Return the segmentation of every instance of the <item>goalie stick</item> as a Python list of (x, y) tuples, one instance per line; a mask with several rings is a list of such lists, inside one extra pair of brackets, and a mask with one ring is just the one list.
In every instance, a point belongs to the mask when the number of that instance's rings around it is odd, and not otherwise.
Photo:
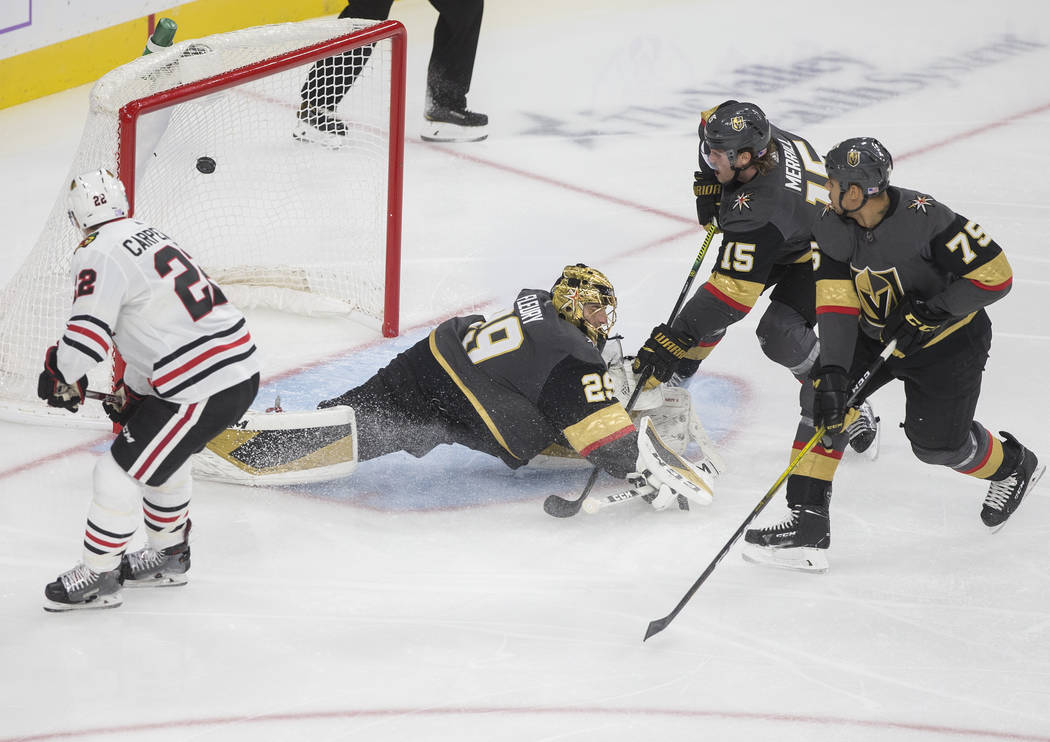
[[(665, 629), (669, 624), (681, 611), (714, 570), (721, 560), (757, 515), (761, 512), (801, 460), (823, 437), (827, 431), (824, 426), (820, 426), (808, 442), (795, 456), (788, 467), (775, 482), (671, 612), (662, 618), (651, 621), (648, 625), (643, 641)], [(855, 383), (846, 404), (846, 410), (854, 406), (859, 402), (862, 392), (870, 379), (895, 350), (897, 341), (891, 340)]]
[(584, 501), (582, 507), (583, 512), (590, 514), (594, 514), (610, 506), (617, 505), (641, 496), (641, 492), (634, 488), (601, 496), (588, 496)]
[[(595, 483), (600, 472), (600, 466), (594, 466), (582, 491), (577, 499), (569, 500), (553, 494), (547, 497), (543, 504), (545, 512), (552, 516), (562, 518), (571, 517), (577, 514)], [(687, 297), (697, 273), (716, 232), (716, 226), (712, 224), (707, 228), (705, 237), (679, 296), (670, 315), (669, 324), (673, 322)], [(652, 374), (652, 368), (648, 366), (642, 368), (638, 383), (625, 408), (629, 414), (646, 382)]]

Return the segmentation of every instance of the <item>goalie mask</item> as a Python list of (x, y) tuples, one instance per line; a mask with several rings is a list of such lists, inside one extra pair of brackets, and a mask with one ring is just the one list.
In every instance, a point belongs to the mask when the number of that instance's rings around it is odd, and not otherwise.
[[(600, 351), (604, 346), (610, 331), (615, 322), (615, 313), (617, 302), (613, 286), (601, 272), (582, 263), (566, 266), (551, 290), (553, 305), (559, 316), (580, 328)], [(599, 305), (605, 314), (605, 322), (601, 324), (593, 324), (595, 308), (586, 305)]]
[(124, 185), (114, 174), (104, 168), (76, 176), (71, 182), (67, 198), (69, 218), (77, 229), (87, 230), (103, 223), (128, 216), (129, 205)]

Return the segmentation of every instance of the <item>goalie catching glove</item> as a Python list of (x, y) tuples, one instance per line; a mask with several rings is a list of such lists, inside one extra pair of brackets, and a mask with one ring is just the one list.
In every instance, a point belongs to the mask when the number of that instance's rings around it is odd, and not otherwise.
[(45, 354), (44, 369), (39, 376), (37, 392), (39, 398), (46, 401), (49, 406), (62, 408), (74, 413), (78, 411), (85, 398), (85, 391), (88, 383), (87, 376), (83, 376), (73, 384), (67, 383), (58, 368), (57, 361), (57, 345), (50, 347)]
[(647, 416), (642, 418), (638, 431), (638, 457), (636, 463), (637, 471), (627, 474), (627, 479), (636, 491), (656, 509), (662, 510), (677, 503), (683, 509), (679, 498), (684, 497), (687, 502), (700, 505), (709, 505), (713, 499), (713, 475), (702, 468), (678, 455), (661, 441), (651, 423), (651, 419)]

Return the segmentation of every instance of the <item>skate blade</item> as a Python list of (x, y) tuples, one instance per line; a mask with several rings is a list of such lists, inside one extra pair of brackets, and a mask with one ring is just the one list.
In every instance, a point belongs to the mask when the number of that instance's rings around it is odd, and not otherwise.
[(778, 549), (751, 545), (743, 550), (742, 557), (746, 562), (783, 569), (820, 574), (827, 573), (829, 566), (825, 549), (802, 547), (786, 549)]
[(1046, 464), (1039, 464), (1033, 473), (1021, 501), (1018, 506), (1010, 516), (1000, 524), (989, 528), (989, 533), (992, 534), (998, 533), (1017, 513), (1023, 505), (1045, 472)]
[(423, 141), (452, 143), (459, 142), (470, 142), (481, 141), (487, 138), (487, 125), (479, 126), (462, 126), (451, 123), (426, 121), (422, 132), (420, 136)]
[(54, 601), (46, 600), (42, 608), (47, 612), (57, 613), (84, 610), (93, 610), (113, 608), (119, 607), (123, 602), (123, 597), (118, 593), (99, 598), (89, 602), (72, 604), (60, 603)]
[(292, 137), (298, 141), (311, 144), (315, 144), (322, 147), (333, 150), (337, 150), (345, 147), (348, 143), (348, 136), (332, 133), (323, 132), (305, 123), (301, 123), (292, 133)]
[(170, 587), (176, 587), (185, 585), (188, 581), (188, 575), (184, 574), (174, 574), (157, 577), (153, 577), (136, 580), (125, 580), (123, 587), (128, 588), (137, 589), (137, 588)]

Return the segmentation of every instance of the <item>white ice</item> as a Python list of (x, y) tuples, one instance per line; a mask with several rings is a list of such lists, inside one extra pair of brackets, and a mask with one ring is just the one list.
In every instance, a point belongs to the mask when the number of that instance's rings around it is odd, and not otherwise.
[[(984, 483), (916, 461), (900, 428), (904, 402), (899, 386), (884, 388), (873, 399), (885, 427), (878, 461), (846, 458), (836, 479), (830, 573), (820, 577), (744, 564), (735, 546), (668, 630), (642, 644), (647, 623), (669, 612), (784, 470), (796, 421), (796, 383), (762, 355), (753, 332), (764, 302), (706, 360), (693, 394), (730, 467), (709, 509), (656, 513), (637, 501), (597, 515), (556, 521), (541, 511), (545, 494), (576, 496), (586, 471), (514, 474), (479, 455), (453, 449), (419, 460), (399, 455), (369, 463), (333, 487), (258, 490), (199, 482), (194, 496), (193, 578), (185, 588), (132, 592), (120, 609), (53, 615), (41, 611), (42, 586), (78, 559), (93, 462), (106, 446), (96, 433), (0, 423), (0, 740), (841, 740), (1050, 740), (1050, 482), (1044, 482), (1002, 532), (990, 536), (978, 518)], [(1050, 217), (1050, 7), (1038, 2), (718, 3), (689, 0), (502, 0), (487, 7), (470, 104), (493, 118), (488, 142), (452, 147), (410, 141), (406, 149), (403, 340), (378, 342), (342, 320), (308, 321), (257, 311), (249, 316), (266, 364), (267, 389), (307, 406), (317, 398), (305, 369), (346, 368), (321, 382), (333, 394), (376, 369), (403, 343), (452, 313), (508, 301), (521, 286), (547, 287), (565, 263), (584, 261), (605, 269), (621, 296), (619, 329), (629, 352), (669, 313), (700, 243), (690, 189), (699, 111), (730, 97), (755, 100), (777, 122), (810, 139), (821, 152), (848, 135), (876, 135), (896, 154), (895, 183), (927, 191), (981, 224), (1004, 246), (1015, 272), (1014, 291), (990, 310), (997, 330), (977, 416), (990, 430), (1008, 429), (1042, 457), (1050, 457), (1046, 368), (1050, 353), (1047, 228)], [(65, 176), (86, 112), (87, 86), (0, 111), (0, 218), (4, 226), (0, 279), (8, 279), (34, 242)], [(424, 0), (401, 0), (394, 11), (409, 29), (409, 135), (421, 117), (425, 68), (436, 14)], [(757, 522), (775, 519), (783, 508), (780, 494)]]

